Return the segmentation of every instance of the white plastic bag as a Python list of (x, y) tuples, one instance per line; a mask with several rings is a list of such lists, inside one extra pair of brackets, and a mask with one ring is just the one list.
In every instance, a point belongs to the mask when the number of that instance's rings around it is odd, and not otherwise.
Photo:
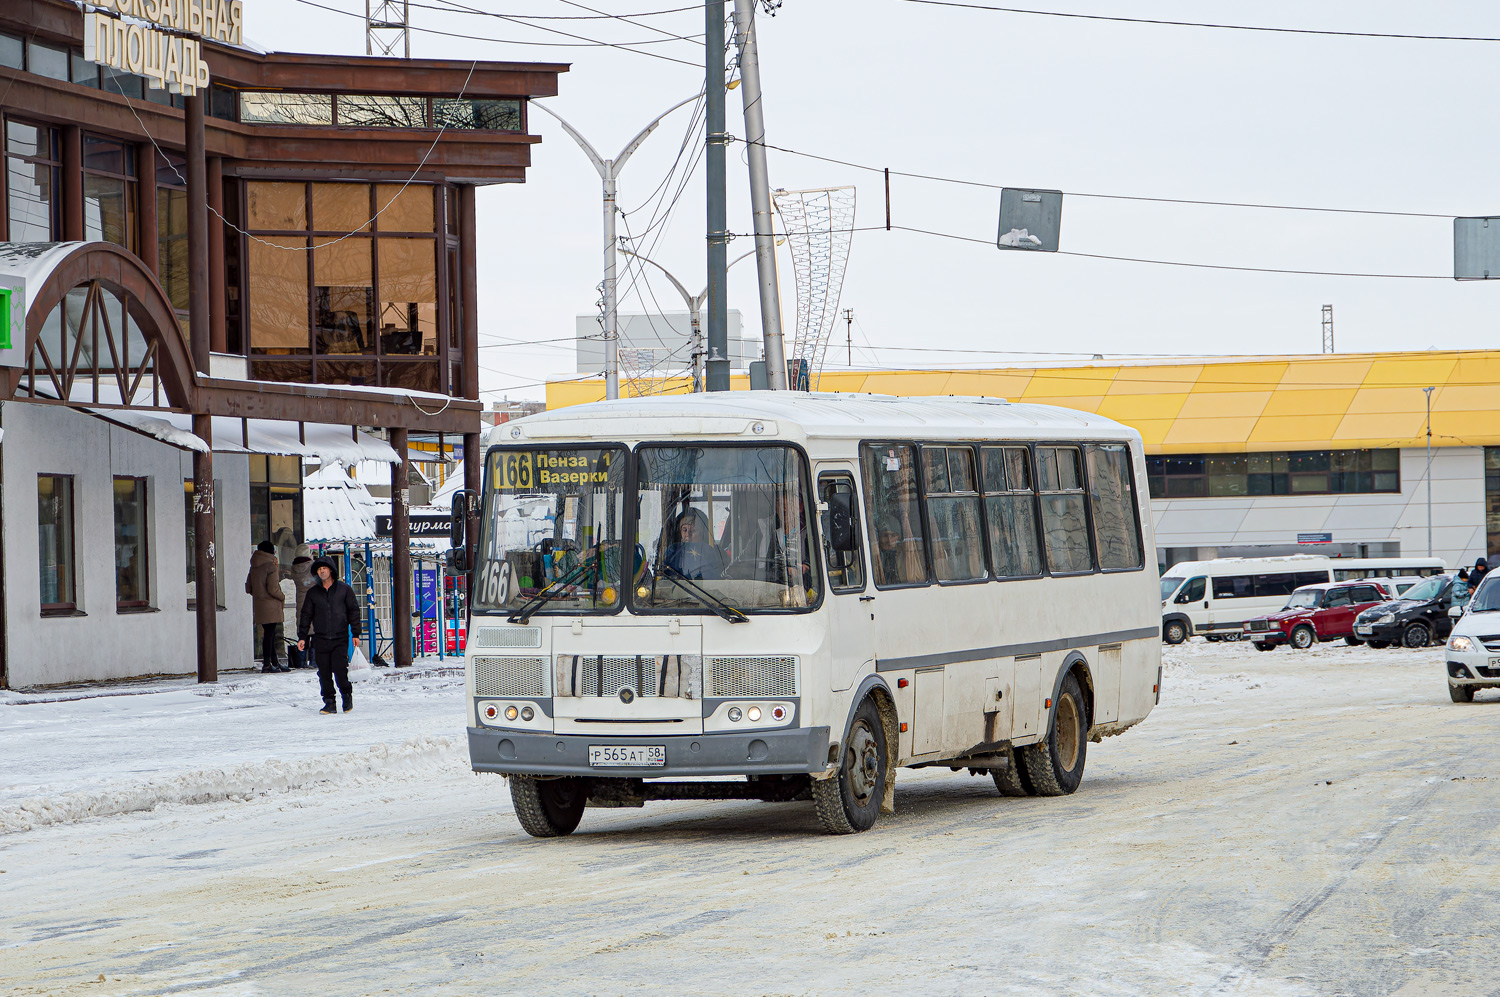
[(361, 647), (357, 646), (353, 649), (348, 668), (348, 675), (352, 684), (369, 680), (373, 674), (373, 670)]

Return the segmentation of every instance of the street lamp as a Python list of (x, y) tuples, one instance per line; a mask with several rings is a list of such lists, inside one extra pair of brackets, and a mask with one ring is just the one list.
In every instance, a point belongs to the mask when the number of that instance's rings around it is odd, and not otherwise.
[(616, 285), (616, 232), (615, 223), (617, 179), (628, 159), (668, 114), (699, 99), (701, 93), (681, 101), (659, 115), (626, 144), (614, 159), (604, 159), (587, 140), (562, 117), (541, 103), (533, 101), (530, 106), (539, 108), (559, 121), (564, 130), (580, 146), (597, 170), (603, 183), (604, 245), (604, 280), (603, 284), (606, 399), (619, 398), (619, 372)]
[[(655, 267), (663, 273), (682, 297), (688, 309), (691, 327), (693, 393), (703, 391), (704, 361), (705, 354), (700, 323), (700, 311), (709, 294), (707, 286), (698, 296), (690, 295), (682, 283), (662, 265), (625, 246), (622, 239), (621, 251)], [(737, 258), (726, 266), (726, 271), (739, 262), (755, 254), (756, 250), (752, 249)]]
[(1431, 419), (1431, 396), (1436, 386), (1423, 387), (1426, 403), (1426, 470), (1425, 475), (1426, 485), (1427, 527), (1427, 553), (1430, 558), (1433, 553), (1432, 508), (1432, 442)]

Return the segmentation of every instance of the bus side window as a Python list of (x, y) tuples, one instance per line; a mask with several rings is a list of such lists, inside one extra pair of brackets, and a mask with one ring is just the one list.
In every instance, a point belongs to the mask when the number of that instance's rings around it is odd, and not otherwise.
[[(858, 499), (852, 477), (844, 473), (825, 473), (819, 476), (819, 502), (830, 506), (829, 510), (821, 513), (821, 531), (830, 588), (835, 592), (859, 592), (865, 589), (864, 572)], [(849, 509), (848, 533), (854, 549), (836, 551), (831, 544), (830, 518), (835, 504)]]
[(867, 508), (866, 515), (872, 541), (871, 567), (876, 588), (929, 584), (924, 532), (918, 497), (916, 448), (913, 444), (865, 444), (861, 462)]
[(1036, 501), (1033, 489), (1028, 448), (1024, 447), (986, 447), (981, 448), (982, 479), (991, 553), (995, 575), (1000, 578), (1042, 575), (1042, 562), (1036, 522)]
[(1049, 568), (1054, 574), (1090, 572), (1095, 568), (1090, 543), (1084, 486), (1079, 450), (1074, 447), (1036, 447), (1038, 482), (1041, 498), (1043, 537)]
[(1087, 449), (1090, 494), (1092, 501), (1096, 551), (1099, 567), (1104, 570), (1140, 568), (1143, 564), (1142, 550), (1135, 498), (1133, 493), (1131, 464), (1128, 451), (1124, 445), (1090, 445)]
[(973, 450), (967, 446), (924, 446), (920, 449), (923, 463), (923, 481), (934, 572), (939, 581), (963, 581), (982, 580), (988, 577), (985, 562), (979, 496), (974, 471)]

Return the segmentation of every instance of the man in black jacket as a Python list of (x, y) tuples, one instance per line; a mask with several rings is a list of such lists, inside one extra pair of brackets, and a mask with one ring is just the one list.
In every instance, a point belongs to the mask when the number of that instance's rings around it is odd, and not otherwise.
[(349, 584), (335, 578), (333, 564), (321, 558), (313, 562), (313, 571), (319, 582), (306, 592), (298, 620), (298, 650), (305, 650), (309, 637), (313, 642), (316, 654), (324, 714), (336, 714), (335, 679), (345, 713), (352, 711), (352, 686), (348, 676), (348, 646), (350, 637), (356, 649), (360, 644), (361, 612), (357, 597)]

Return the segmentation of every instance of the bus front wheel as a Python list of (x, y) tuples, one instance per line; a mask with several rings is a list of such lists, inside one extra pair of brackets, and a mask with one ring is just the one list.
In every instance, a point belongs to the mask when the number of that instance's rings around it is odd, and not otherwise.
[(1019, 752), (1031, 784), (1038, 796), (1058, 796), (1074, 793), (1081, 782), (1085, 764), (1088, 726), (1087, 709), (1077, 677), (1070, 673), (1063, 681), (1052, 711), (1050, 727), (1046, 741), (1024, 747)]
[(536, 837), (560, 837), (572, 833), (579, 825), (587, 802), (588, 790), (585, 780), (577, 778), (538, 779), (530, 776), (510, 775), (509, 780), (515, 813), (523, 829), (530, 835)]
[(868, 830), (876, 821), (883, 797), (887, 771), (887, 757), (885, 731), (879, 711), (873, 699), (866, 697), (855, 712), (842, 746), (840, 767), (836, 777), (812, 781), (812, 794), (818, 818), (829, 834), (846, 834)]

